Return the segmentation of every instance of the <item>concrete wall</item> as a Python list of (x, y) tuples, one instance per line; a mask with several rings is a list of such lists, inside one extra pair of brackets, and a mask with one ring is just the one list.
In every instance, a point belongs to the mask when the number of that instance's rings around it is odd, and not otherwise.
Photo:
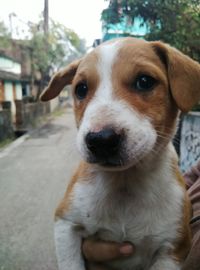
[(49, 113), (50, 113), (50, 104), (48, 103), (38, 103), (40, 102), (34, 103), (25, 103), (21, 100), (17, 100), (15, 101), (16, 107), (16, 129), (27, 130), (36, 122), (39, 117), (46, 115)]
[(52, 112), (56, 110), (59, 106), (60, 102), (59, 101), (59, 97), (56, 98), (51, 100), (50, 103), (50, 111)]
[(15, 118), (16, 110), (14, 99), (13, 90), (13, 83), (11, 82), (5, 82), (4, 85), (4, 89), (5, 101), (10, 101), (11, 103), (11, 108), (12, 118), (13, 122), (15, 122)]
[(182, 120), (181, 136), (180, 149), (180, 164), (182, 171), (186, 171), (200, 159), (200, 113), (198, 112), (193, 112), (184, 116)]
[(11, 119), (11, 111), (8, 109), (4, 109), (0, 111), (0, 141), (5, 140), (5, 139), (14, 137), (14, 133)]

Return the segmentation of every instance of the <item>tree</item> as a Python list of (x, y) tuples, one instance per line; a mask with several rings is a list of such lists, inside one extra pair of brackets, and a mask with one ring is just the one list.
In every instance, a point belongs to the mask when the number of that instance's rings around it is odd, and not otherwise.
[(10, 41), (11, 35), (9, 31), (5, 25), (3, 21), (0, 21), (0, 48), (4, 48), (9, 46), (10, 45)]
[(17, 44), (17, 46), (21, 51), (27, 50), (29, 57), (29, 62), (31, 66), (31, 75), (30, 73), (31, 89), (33, 86), (36, 81), (39, 87), (39, 91), (37, 93), (37, 98), (40, 94), (41, 90), (45, 87), (49, 80), (53, 72), (59, 69), (67, 64), (71, 61), (76, 58), (80, 58), (84, 54), (86, 50), (85, 41), (80, 39), (76, 33), (72, 30), (57, 22), (50, 20), (49, 31), (45, 35), (43, 28), (43, 20), (40, 20), (39, 23), (35, 24), (29, 22), (28, 25), (30, 34), (29, 39), (13, 40), (10, 33), (8, 29), (3, 22), (0, 22), (0, 50), (5, 52), (14, 57), (16, 47), (11, 47)]
[(61, 24), (50, 19), (50, 23), (48, 35), (44, 35), (43, 28), (43, 20), (36, 25), (31, 23), (30, 28), (31, 38), (28, 42), (28, 46), (30, 46), (32, 50), (32, 57), (33, 69), (40, 72), (41, 76), (41, 90), (49, 79), (49, 75), (56, 70), (62, 67), (75, 58), (79, 58), (85, 51), (85, 46), (84, 41), (81, 40), (75, 32)]
[(107, 23), (115, 23), (123, 21), (125, 17), (130, 23), (134, 23), (134, 18), (140, 17), (147, 26), (149, 30), (145, 37), (147, 40), (162, 40), (176, 47), (197, 60), (200, 60), (200, 5), (199, 0), (143, 0), (145, 1), (137, 0), (111, 0), (108, 8), (103, 11), (101, 19)]

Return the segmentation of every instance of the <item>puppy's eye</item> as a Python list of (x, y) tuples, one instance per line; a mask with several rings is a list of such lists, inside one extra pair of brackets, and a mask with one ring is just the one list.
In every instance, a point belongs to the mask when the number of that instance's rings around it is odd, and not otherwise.
[(151, 91), (153, 89), (157, 82), (157, 80), (150, 76), (146, 75), (141, 75), (137, 77), (134, 83), (134, 86), (136, 90), (142, 91), (146, 92), (144, 91)]
[(75, 93), (76, 97), (80, 100), (83, 100), (87, 95), (88, 91), (88, 87), (86, 83), (79, 83), (75, 88)]

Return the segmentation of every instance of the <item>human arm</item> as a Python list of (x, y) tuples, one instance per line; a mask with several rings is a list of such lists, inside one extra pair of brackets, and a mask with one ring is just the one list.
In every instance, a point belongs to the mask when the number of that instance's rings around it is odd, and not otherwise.
[(187, 191), (192, 205), (193, 215), (190, 223), (191, 227), (192, 237), (192, 245), (189, 253), (186, 259), (185, 263), (183, 267), (183, 270), (199, 270), (200, 268), (200, 159), (195, 166), (194, 166), (188, 171), (184, 174), (184, 176), (186, 183)]

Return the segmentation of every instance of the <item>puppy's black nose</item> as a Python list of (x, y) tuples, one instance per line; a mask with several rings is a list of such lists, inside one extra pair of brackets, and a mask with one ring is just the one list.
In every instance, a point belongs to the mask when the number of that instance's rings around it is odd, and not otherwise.
[(121, 135), (116, 133), (114, 129), (110, 128), (105, 128), (98, 132), (90, 132), (87, 134), (85, 139), (87, 147), (94, 156), (98, 159), (102, 159), (111, 157), (116, 155), (119, 149), (119, 147), (121, 139)]

